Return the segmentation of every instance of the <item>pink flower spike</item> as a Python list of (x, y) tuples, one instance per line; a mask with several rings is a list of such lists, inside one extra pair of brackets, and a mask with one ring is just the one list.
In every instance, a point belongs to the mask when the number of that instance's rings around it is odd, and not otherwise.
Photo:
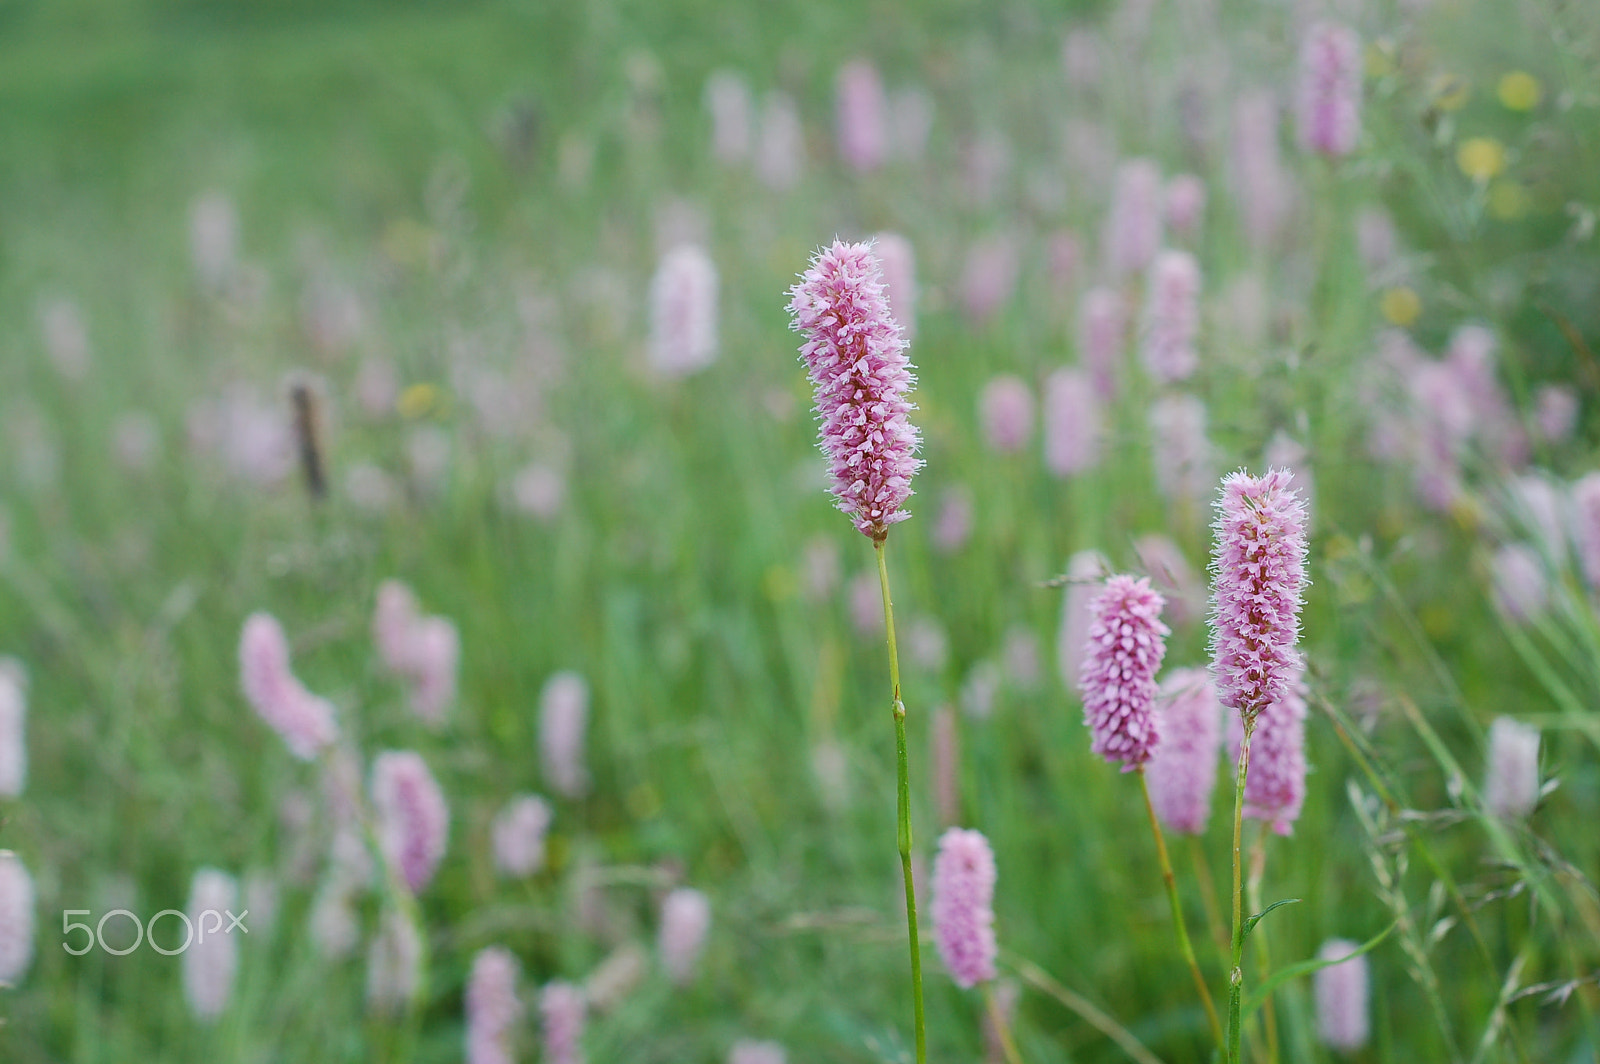
[(541, 993), (539, 1003), (542, 1025), (544, 1055), (542, 1059), (547, 1064), (584, 1064), (581, 1042), (585, 1024), (586, 1002), (582, 990), (568, 983), (559, 981), (546, 984)]
[(19, 982), (30, 966), (33, 957), (36, 896), (32, 879), (19, 857), (9, 850), (0, 850), (0, 984), (13, 985)]
[(708, 898), (700, 891), (690, 888), (678, 888), (669, 893), (661, 903), (658, 947), (662, 964), (670, 979), (679, 986), (685, 986), (693, 981), (711, 922), (711, 908)]
[(1084, 705), (1085, 723), (1092, 733), (1092, 751), (1129, 772), (1148, 761), (1159, 736), (1152, 708), (1156, 690), (1155, 678), (1164, 657), (1169, 628), (1159, 619), (1165, 599), (1151, 588), (1148, 579), (1118, 574), (1110, 577), (1089, 605), (1090, 623), (1079, 674), (1079, 685)]
[(291, 671), (288, 643), (281, 626), (270, 614), (259, 612), (248, 617), (242, 631), (239, 651), (242, 689), (246, 699), (261, 718), (283, 738), (291, 753), (300, 760), (310, 760), (339, 737), (331, 703), (306, 690)]
[(654, 371), (669, 377), (686, 376), (711, 366), (717, 355), (718, 278), (715, 266), (706, 250), (694, 244), (680, 244), (663, 254), (650, 288), (650, 328), (649, 361)]
[(985, 386), (979, 397), (979, 414), (985, 438), (992, 449), (1001, 453), (1015, 453), (1026, 447), (1033, 430), (1034, 402), (1031, 390), (1021, 378), (1008, 374), (995, 377)]
[(522, 795), (510, 802), (495, 818), (491, 826), (492, 847), (496, 868), (503, 876), (521, 878), (537, 873), (544, 865), (546, 852), (546, 836), (553, 817), (553, 810), (544, 799), (531, 795)]
[(1194, 174), (1178, 174), (1168, 181), (1165, 190), (1165, 214), (1167, 228), (1178, 237), (1191, 240), (1198, 236), (1207, 202), (1207, 189), (1203, 180)]
[(922, 463), (915, 455), (921, 441), (908, 416), (914, 406), (904, 398), (915, 382), (901, 329), (889, 312), (880, 265), (869, 245), (838, 242), (819, 252), (791, 292), (793, 327), (807, 337), (799, 352), (813, 383), (823, 453), (829, 458), (832, 490), (840, 509), (850, 516), (858, 531), (878, 541), (886, 537), (889, 526), (910, 516), (901, 508), (912, 493), (909, 482)]
[(1199, 301), (1201, 278), (1197, 260), (1187, 252), (1168, 250), (1158, 255), (1150, 269), (1145, 315), (1142, 357), (1146, 371), (1158, 384), (1169, 384), (1186, 379), (1194, 373), (1199, 361), (1195, 343), (1199, 327)]
[(1119, 165), (1114, 178), (1112, 199), (1104, 229), (1102, 249), (1107, 269), (1113, 278), (1120, 281), (1146, 268), (1154, 258), (1162, 243), (1163, 221), (1163, 183), (1159, 167), (1150, 159), (1130, 159)]
[(1303, 667), (1297, 647), (1303, 591), (1306, 585), (1306, 511), (1287, 470), (1274, 469), (1257, 478), (1241, 470), (1224, 478), (1217, 506), (1216, 539), (1213, 567), (1212, 632), (1213, 669), (1221, 702), (1251, 720), (1266, 707), (1288, 699)]
[(1483, 794), (1484, 804), (1489, 811), (1498, 816), (1509, 819), (1524, 819), (1537, 807), (1540, 792), (1539, 773), (1539, 756), (1540, 734), (1537, 728), (1508, 717), (1498, 717), (1491, 724), (1488, 736), (1488, 772)]
[(0, 798), (18, 798), (23, 792), (27, 775), (26, 719), (27, 715), (27, 676), (24, 666), (14, 658), (0, 658)]
[(1100, 408), (1089, 374), (1077, 369), (1059, 369), (1047, 377), (1043, 401), (1043, 429), (1045, 466), (1056, 476), (1069, 477), (1090, 469), (1099, 461), (1102, 428)]
[(1369, 993), (1367, 961), (1365, 955), (1356, 954), (1357, 944), (1345, 939), (1330, 939), (1318, 951), (1318, 959), (1338, 961), (1316, 971), (1314, 990), (1319, 1036), (1324, 1044), (1340, 1052), (1350, 1053), (1362, 1048), (1369, 1039)]
[(474, 959), (465, 995), (466, 1031), (466, 1064), (515, 1064), (513, 1034), (523, 1012), (516, 988), (520, 968), (514, 956), (503, 947), (490, 947), (479, 952)]
[(1306, 31), (1300, 53), (1299, 87), (1297, 100), (1300, 144), (1304, 149), (1330, 156), (1343, 156), (1353, 151), (1359, 138), (1362, 85), (1362, 57), (1360, 37), (1351, 29), (1331, 22), (1317, 22)]
[(945, 965), (957, 985), (966, 989), (995, 978), (997, 946), (992, 905), (997, 872), (993, 853), (985, 836), (979, 831), (952, 827), (942, 835), (935, 864), (931, 911), (938, 948)]
[[(1306, 710), (1303, 666), (1298, 666), (1284, 696), (1262, 708), (1256, 718), (1244, 797), (1243, 816), (1265, 822), (1279, 835), (1291, 835), (1293, 823), (1299, 818), (1305, 797), (1307, 767), (1304, 750), (1304, 725)], [(1237, 765), (1243, 734), (1242, 715), (1232, 714), (1229, 718), (1229, 747), (1231, 760)]]
[(1111, 288), (1092, 288), (1085, 293), (1079, 304), (1077, 323), (1077, 343), (1080, 361), (1090, 374), (1098, 398), (1107, 403), (1115, 398), (1128, 317), (1121, 297)]
[(916, 315), (917, 289), (915, 274), (915, 254), (911, 242), (905, 237), (893, 232), (879, 232), (872, 240), (881, 264), (885, 296), (889, 303), (891, 317), (901, 325), (903, 337), (908, 342), (914, 338)]
[(1098, 551), (1086, 550), (1075, 553), (1068, 562), (1066, 575), (1070, 582), (1065, 592), (1057, 641), (1057, 665), (1063, 684), (1069, 689), (1076, 690), (1085, 645), (1091, 621), (1089, 606), (1099, 588), (1099, 581), (1108, 568), (1106, 560)]
[(1221, 746), (1221, 707), (1217, 700), (1214, 683), (1203, 668), (1175, 669), (1161, 685), (1160, 738), (1145, 769), (1151, 801), (1161, 822), (1172, 832), (1198, 835), (1204, 833), (1209, 816)]
[(540, 700), (540, 749), (542, 770), (546, 781), (552, 790), (566, 798), (578, 798), (587, 792), (591, 778), (583, 761), (589, 704), (589, 686), (581, 675), (572, 671), (562, 671), (551, 676), (545, 683)]
[(845, 64), (838, 73), (836, 89), (836, 108), (838, 143), (841, 158), (853, 169), (863, 173), (877, 169), (883, 164), (888, 153), (888, 101), (878, 72), (870, 62), (858, 59)]
[(1592, 472), (1579, 479), (1571, 488), (1578, 554), (1584, 575), (1592, 589), (1600, 591), (1600, 472)]
[(377, 832), (385, 857), (413, 893), (420, 893), (430, 882), (445, 852), (448, 832), (448, 809), (442, 792), (419, 754), (411, 751), (390, 751), (378, 755), (374, 760), (371, 772), (371, 797), (377, 821)]
[[(183, 952), (182, 959), (185, 997), (194, 1016), (203, 1023), (214, 1023), (226, 1008), (230, 998), (238, 965), (238, 935), (208, 934), (190, 944)], [(212, 920), (238, 907), (238, 888), (233, 876), (213, 868), (201, 868), (193, 876), (187, 914), (195, 927), (209, 927)], [(215, 913), (217, 917), (207, 918), (206, 913)]]

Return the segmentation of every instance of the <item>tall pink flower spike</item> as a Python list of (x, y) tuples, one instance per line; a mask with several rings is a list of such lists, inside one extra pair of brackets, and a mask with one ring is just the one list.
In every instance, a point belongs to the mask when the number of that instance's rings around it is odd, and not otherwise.
[(911, 494), (910, 481), (922, 463), (915, 455), (921, 441), (907, 414), (915, 407), (904, 396), (915, 383), (901, 328), (889, 312), (880, 265), (870, 245), (837, 241), (819, 252), (790, 293), (794, 328), (806, 337), (799, 351), (813, 383), (822, 449), (829, 460), (832, 491), (841, 510), (850, 516), (858, 531), (876, 540), (884, 539), (890, 526), (910, 516), (902, 507)]
[(997, 873), (994, 855), (982, 832), (951, 827), (941, 837), (935, 867), (931, 909), (937, 944), (945, 966), (958, 986), (967, 989), (996, 977), (995, 962), (997, 951), (992, 904)]
[(242, 631), (239, 651), (241, 687), (246, 699), (261, 718), (281, 736), (293, 755), (303, 760), (310, 760), (339, 737), (332, 704), (309, 692), (292, 673), (287, 639), (280, 624), (270, 614), (259, 612), (248, 617)]
[(1330, 156), (1343, 156), (1353, 151), (1360, 134), (1360, 123), (1363, 63), (1360, 37), (1348, 27), (1328, 22), (1317, 22), (1308, 29), (1302, 42), (1297, 103), (1300, 144), (1304, 149)]

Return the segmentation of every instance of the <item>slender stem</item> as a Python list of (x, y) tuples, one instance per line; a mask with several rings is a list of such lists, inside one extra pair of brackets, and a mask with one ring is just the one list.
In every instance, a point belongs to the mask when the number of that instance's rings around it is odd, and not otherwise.
[(1217, 901), (1215, 884), (1200, 837), (1195, 834), (1187, 836), (1191, 859), (1202, 898), (1210, 935), (1218, 951), (1219, 963), (1227, 965), (1229, 950), (1229, 933), (1224, 925), (1220, 908)]
[(892, 693), (892, 712), (896, 733), (897, 777), (897, 840), (904, 882), (912, 983), (916, 1056), (916, 1064), (926, 1064), (926, 1041), (922, 978), (914, 880), (911, 863), (912, 841), (909, 802), (909, 780), (904, 705), (902, 699), (893, 611), (883, 539), (875, 539), (874, 543), (885, 615)]
[(982, 991), (996, 1037), (999, 1042), (1007, 1064), (1022, 1064), (1021, 1058), (1012, 1036), (1009, 1023), (994, 992), (993, 983), (984, 983)]
[(1229, 1021), (1226, 1060), (1230, 1064), (1240, 1064), (1242, 989), (1243, 982), (1242, 961), (1244, 935), (1242, 905), (1242, 860), (1241, 845), (1243, 802), (1246, 785), (1251, 739), (1255, 722), (1251, 715), (1244, 718), (1243, 734), (1236, 780), (1236, 790), (1233, 825), (1232, 872), (1232, 928), (1231, 951), (1232, 967), (1229, 976)]
[(1140, 1064), (1162, 1064), (1159, 1060), (1123, 1026), (1085, 998), (1060, 984), (1041, 968), (1024, 958), (1007, 953), (1006, 960), (1026, 982), (1052, 997), (1112, 1040), (1132, 1059)]
[(1188, 933), (1176, 885), (1176, 879), (1160, 825), (1152, 803), (1143, 765), (1137, 771), (1165, 888), (1171, 909), (1176, 934), (1180, 951), (1190, 970), (1206, 1013), (1213, 1037), (1219, 1048), (1225, 1043), (1220, 1021), (1204, 977), (1198, 965)]
[[(1264, 874), (1269, 826), (1263, 823), (1251, 851), (1249, 876), (1247, 882), (1247, 903), (1254, 913), (1264, 911), (1260, 889)], [(1272, 997), (1269, 993), (1263, 1001), (1261, 1012), (1263, 1019), (1269, 1064), (1279, 1064), (1279, 1045), (1276, 1015)], [(1256, 942), (1257, 960), (1262, 971), (1270, 972), (1272, 968), (1267, 931), (1264, 924), (1257, 926), (1252, 933)]]

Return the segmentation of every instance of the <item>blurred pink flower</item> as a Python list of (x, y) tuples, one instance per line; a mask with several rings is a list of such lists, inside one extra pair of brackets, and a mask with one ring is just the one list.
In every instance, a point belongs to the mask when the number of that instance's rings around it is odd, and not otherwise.
[(1128, 159), (1118, 166), (1113, 183), (1112, 199), (1104, 228), (1102, 252), (1109, 275), (1119, 281), (1143, 270), (1152, 262), (1162, 243), (1163, 223), (1163, 189), (1160, 169), (1151, 159)]
[(1160, 253), (1150, 267), (1145, 310), (1142, 350), (1143, 364), (1150, 377), (1159, 384), (1169, 384), (1186, 379), (1193, 374), (1199, 362), (1195, 344), (1200, 322), (1199, 305), (1201, 278), (1197, 260), (1187, 252), (1167, 250)]
[(712, 119), (712, 154), (720, 164), (732, 165), (745, 161), (750, 156), (754, 110), (753, 98), (748, 83), (740, 74), (727, 70), (716, 70), (708, 77), (704, 91), (704, 104)]
[(27, 715), (27, 676), (22, 664), (13, 658), (0, 658), (0, 798), (18, 798), (23, 793), (27, 775), (26, 719)]
[(376, 932), (368, 946), (366, 997), (369, 1010), (375, 1014), (393, 1016), (401, 1015), (410, 1004), (418, 989), (422, 948), (419, 931), (410, 919), (392, 907), (386, 907), (381, 913)]
[(586, 1003), (582, 990), (568, 983), (558, 981), (547, 984), (541, 992), (539, 1004), (542, 1024), (544, 1064), (583, 1064), (584, 1059), (581, 1044), (585, 1021)]
[(0, 984), (17, 985), (29, 968), (33, 955), (36, 896), (32, 879), (19, 857), (9, 850), (0, 850)]
[(877, 572), (870, 569), (862, 569), (852, 578), (848, 587), (848, 607), (853, 627), (858, 634), (865, 637), (881, 636), (885, 629), (881, 587)]
[(1158, 489), (1169, 501), (1199, 507), (1212, 483), (1213, 450), (1206, 433), (1207, 413), (1202, 401), (1189, 394), (1172, 394), (1160, 397), (1151, 406), (1148, 417), (1152, 435), (1152, 450)]
[(228, 1005), (238, 964), (238, 937), (223, 931), (227, 926), (225, 913), (239, 909), (237, 884), (233, 876), (212, 868), (201, 868), (194, 874), (187, 909), (188, 917), (196, 931), (195, 938), (181, 954), (185, 996), (192, 1014), (203, 1023), (214, 1023)]
[(496, 816), (491, 826), (491, 837), (495, 867), (502, 875), (513, 878), (522, 878), (535, 874), (545, 863), (546, 837), (554, 812), (548, 803), (538, 796), (520, 795), (507, 804)]
[(1521, 624), (1531, 621), (1545, 610), (1548, 603), (1548, 580), (1543, 559), (1537, 549), (1525, 543), (1514, 543), (1500, 547), (1491, 559), (1492, 592), (1495, 605), (1511, 621)]
[(1318, 951), (1318, 960), (1339, 961), (1318, 970), (1313, 980), (1319, 1036), (1324, 1044), (1339, 1052), (1352, 1053), (1362, 1048), (1369, 1039), (1369, 991), (1366, 956), (1356, 954), (1357, 944), (1345, 939), (1329, 939)]
[(941, 492), (939, 507), (935, 520), (932, 537), (935, 548), (941, 553), (949, 554), (960, 550), (970, 538), (975, 512), (975, 508), (970, 491), (963, 485), (956, 485)]
[(1537, 390), (1535, 405), (1535, 418), (1540, 434), (1547, 443), (1560, 443), (1570, 438), (1576, 425), (1579, 411), (1579, 399), (1574, 390), (1564, 385), (1544, 385)]
[(231, 199), (221, 191), (211, 190), (198, 197), (191, 205), (189, 215), (189, 232), (191, 259), (203, 287), (214, 292), (226, 287), (236, 267), (239, 223), (236, 209)]
[(511, 499), (517, 510), (548, 524), (559, 516), (566, 500), (567, 486), (566, 478), (559, 468), (549, 462), (533, 461), (521, 468), (511, 482)]
[(442, 616), (421, 616), (411, 591), (397, 580), (387, 580), (378, 588), (373, 624), (374, 640), (384, 665), (409, 683), (411, 707), (420, 719), (438, 725), (455, 699), (460, 651), (459, 634), (454, 624)]
[(885, 298), (888, 302), (890, 315), (902, 327), (902, 334), (908, 343), (915, 336), (917, 289), (915, 274), (915, 256), (910, 240), (894, 232), (880, 232), (873, 237), (872, 245), (881, 263)]
[(960, 820), (960, 753), (958, 727), (956, 713), (950, 705), (943, 705), (934, 711), (930, 736), (931, 747), (932, 787), (938, 824), (951, 827)]
[(553, 674), (545, 684), (540, 696), (540, 747), (542, 771), (550, 789), (568, 799), (581, 797), (589, 789), (590, 779), (584, 763), (584, 748), (590, 697), (588, 683), (576, 672), (564, 671)]
[(1090, 374), (1097, 396), (1105, 403), (1115, 398), (1127, 325), (1127, 314), (1121, 297), (1113, 289), (1101, 287), (1088, 290), (1080, 300), (1077, 323), (1077, 340), (1080, 362)]
[(1244, 222), (1245, 233), (1253, 246), (1259, 249), (1266, 248), (1276, 241), (1290, 213), (1292, 189), (1281, 161), (1278, 130), (1279, 120), (1278, 105), (1269, 91), (1251, 89), (1236, 98), (1233, 111), (1233, 157), (1231, 174), (1235, 199)]
[(1297, 101), (1300, 144), (1304, 149), (1330, 156), (1342, 156), (1354, 151), (1360, 132), (1363, 57), (1359, 35), (1347, 27), (1329, 22), (1318, 22), (1310, 26), (1302, 40)]
[(515, 1064), (514, 1034), (524, 1010), (517, 993), (519, 966), (514, 955), (503, 947), (489, 947), (475, 955), (465, 993), (466, 1034), (465, 1039), (466, 1064)]
[(962, 304), (969, 318), (979, 326), (989, 322), (1011, 299), (1017, 282), (1019, 266), (1016, 242), (1010, 235), (992, 234), (978, 239), (968, 248), (959, 283)]
[[(1244, 800), (1243, 816), (1265, 822), (1278, 834), (1288, 835), (1299, 816), (1305, 798), (1307, 765), (1304, 752), (1305, 690), (1302, 664), (1297, 664), (1282, 696), (1264, 706), (1256, 716)], [(1237, 766), (1243, 734), (1241, 714), (1229, 714), (1229, 748), (1231, 761)]]
[(1075, 553), (1069, 560), (1066, 574), (1070, 582), (1066, 586), (1057, 641), (1057, 663), (1063, 684), (1069, 691), (1077, 692), (1080, 667), (1091, 621), (1089, 604), (1100, 588), (1100, 582), (1107, 572), (1107, 562), (1097, 551), (1086, 550)]
[(1150, 577), (1153, 585), (1165, 596), (1167, 605), (1166, 614), (1175, 626), (1185, 626), (1202, 620), (1206, 607), (1206, 590), (1199, 576), (1178, 545), (1170, 537), (1150, 533), (1135, 540), (1133, 546), (1140, 565)]
[(281, 626), (270, 614), (258, 612), (247, 618), (242, 630), (239, 651), (241, 689), (246, 699), (261, 718), (282, 737), (292, 754), (302, 760), (310, 760), (339, 737), (332, 704), (310, 693), (292, 673), (288, 643)]
[(838, 144), (841, 159), (852, 169), (865, 173), (879, 168), (886, 160), (888, 153), (888, 105), (882, 82), (875, 67), (866, 60), (856, 59), (843, 66), (838, 73), (836, 85), (836, 113)]
[(84, 314), (76, 301), (67, 297), (55, 297), (41, 301), (39, 308), (40, 324), (47, 355), (56, 370), (66, 379), (76, 382), (86, 379), (92, 359), (89, 333)]
[(793, 99), (785, 93), (775, 91), (768, 93), (764, 101), (757, 148), (756, 173), (771, 190), (783, 192), (793, 188), (799, 181), (805, 169), (805, 145), (804, 132), (797, 107)]
[(1184, 668), (1171, 671), (1160, 686), (1160, 738), (1145, 769), (1152, 804), (1167, 829), (1184, 834), (1203, 834), (1209, 817), (1221, 746), (1221, 708), (1212, 679), (1204, 668)]
[(1043, 398), (1043, 430), (1045, 465), (1049, 471), (1060, 477), (1072, 476), (1090, 469), (1099, 461), (1102, 429), (1099, 400), (1089, 375), (1080, 369), (1057, 369), (1047, 378)]
[(1168, 180), (1165, 190), (1165, 216), (1167, 229), (1181, 239), (1194, 240), (1199, 236), (1207, 201), (1207, 190), (1204, 181), (1194, 174), (1182, 173)]
[(1593, 590), (1600, 591), (1600, 472), (1591, 472), (1575, 482), (1571, 490), (1573, 504), (1577, 551), (1584, 575)]
[(693, 980), (711, 923), (711, 910), (709, 900), (703, 893), (692, 888), (677, 888), (669, 893), (661, 903), (658, 948), (662, 964), (671, 980), (682, 987)]
[(695, 244), (680, 244), (664, 254), (650, 286), (650, 325), (649, 362), (654, 371), (667, 376), (684, 376), (706, 368), (714, 361), (717, 353), (718, 280), (716, 267), (704, 249)]
[(411, 751), (387, 751), (374, 758), (371, 771), (371, 799), (376, 821), (376, 832), (386, 859), (412, 893), (420, 893), (432, 879), (444, 854), (447, 843), (449, 815), (444, 795), (420, 755)]
[(995, 978), (996, 943), (992, 903), (997, 874), (993, 851), (982, 832), (951, 827), (941, 836), (935, 866), (931, 910), (937, 946), (945, 965), (956, 985), (966, 989)]
[(979, 398), (980, 420), (986, 441), (993, 450), (1003, 453), (1016, 453), (1025, 448), (1032, 434), (1034, 411), (1034, 398), (1028, 385), (1017, 376), (1008, 374), (995, 377), (986, 384)]
[(787, 1056), (785, 1048), (777, 1042), (742, 1040), (735, 1043), (730, 1049), (726, 1064), (787, 1064)]
[(1510, 819), (1525, 819), (1536, 807), (1540, 794), (1539, 763), (1540, 732), (1536, 727), (1502, 716), (1492, 722), (1488, 736), (1487, 775), (1483, 795), (1485, 807), (1495, 815)]

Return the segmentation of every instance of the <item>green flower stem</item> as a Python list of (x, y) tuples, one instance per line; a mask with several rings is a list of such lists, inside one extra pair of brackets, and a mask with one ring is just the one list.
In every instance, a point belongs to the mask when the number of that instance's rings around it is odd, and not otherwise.
[(911, 861), (912, 834), (910, 820), (907, 745), (905, 725), (905, 709), (902, 699), (892, 601), (885, 558), (884, 539), (875, 539), (874, 543), (884, 609), (892, 691), (892, 711), (896, 732), (897, 778), (897, 838), (904, 883), (912, 981), (916, 1056), (916, 1064), (926, 1064), (926, 1039), (920, 950), (914, 882)]
[(1188, 933), (1176, 885), (1176, 880), (1162, 831), (1151, 801), (1144, 765), (1137, 770), (1146, 809), (1154, 839), (1158, 860), (1171, 910), (1180, 951), (1191, 972), (1202, 1003), (1205, 1009), (1213, 1038), (1220, 1048), (1224, 1043), (1223, 1030), (1211, 995), (1197, 961)]
[(1229, 977), (1229, 1019), (1226, 1061), (1230, 1064), (1239, 1064), (1241, 1043), (1242, 965), (1244, 932), (1242, 905), (1242, 814), (1249, 759), (1250, 745), (1255, 723), (1253, 715), (1244, 716), (1244, 727), (1236, 780), (1236, 791), (1233, 824), (1232, 878), (1232, 926), (1231, 955), (1232, 965)]

